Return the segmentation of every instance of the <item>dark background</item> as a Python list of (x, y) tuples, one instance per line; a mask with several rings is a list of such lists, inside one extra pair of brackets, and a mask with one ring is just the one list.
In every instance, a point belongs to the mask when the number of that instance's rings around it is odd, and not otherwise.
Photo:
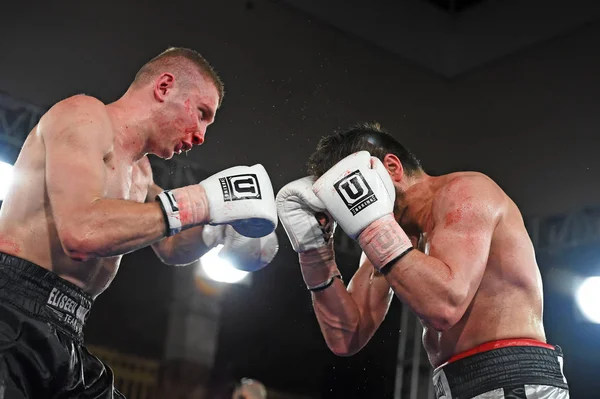
[[(270, 173), (275, 189), (304, 174), (304, 163), (321, 136), (360, 121), (378, 121), (420, 157), (427, 171), (437, 174), (470, 169), (487, 173), (503, 187), (528, 218), (549, 216), (600, 204), (599, 130), (600, 126), (600, 25), (598, 5), (590, 1), (559, 2), (551, 1), (371, 1), (173, 1), (165, 2), (76, 2), (2, 3), (0, 14), (0, 91), (44, 108), (72, 94), (87, 93), (108, 102), (116, 100), (126, 89), (140, 65), (169, 46), (191, 47), (201, 52), (216, 68), (227, 85), (224, 103), (202, 146), (187, 156), (202, 165), (206, 175), (237, 164), (262, 163)], [(397, 300), (372, 342), (359, 355), (340, 359), (329, 353), (320, 335), (293, 251), (279, 227), (280, 252), (271, 266), (254, 274), (252, 287), (232, 286), (225, 295), (215, 372), (220, 378), (252, 376), (277, 389), (335, 397), (390, 397), (393, 390), (400, 312)], [(118, 279), (98, 300), (86, 331), (88, 342), (159, 360), (164, 349), (169, 300), (172, 296), (172, 269), (161, 264), (149, 249), (125, 257)], [(579, 322), (574, 313), (572, 300), (553, 284), (546, 283), (545, 318), (549, 342), (561, 345), (566, 352), (565, 369), (575, 398), (598, 397), (600, 390), (600, 327)], [(581, 274), (599, 274), (600, 244), (538, 256), (545, 280), (557, 267)], [(357, 259), (347, 256), (339, 262), (348, 281)]]

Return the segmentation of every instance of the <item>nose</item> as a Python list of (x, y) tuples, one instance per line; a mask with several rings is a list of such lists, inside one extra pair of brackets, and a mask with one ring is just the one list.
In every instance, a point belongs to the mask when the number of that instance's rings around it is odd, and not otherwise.
[(199, 145), (203, 144), (204, 140), (205, 131), (199, 131), (192, 136), (192, 144), (195, 145)]

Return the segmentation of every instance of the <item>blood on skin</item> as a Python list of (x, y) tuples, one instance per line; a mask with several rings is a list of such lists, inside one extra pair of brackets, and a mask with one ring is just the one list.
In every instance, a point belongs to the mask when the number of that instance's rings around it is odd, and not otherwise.
[(10, 253), (14, 255), (16, 255), (20, 253), (20, 246), (16, 243), (1, 235), (0, 236), (0, 248), (6, 248), (6, 250), (5, 251)]
[(448, 227), (461, 221), (463, 217), (463, 211), (462, 207), (457, 209), (453, 210), (446, 214), (444, 227)]
[(444, 226), (447, 227), (461, 222), (465, 216), (465, 212), (468, 212), (472, 205), (471, 203), (472, 199), (472, 193), (468, 187), (461, 186), (463, 180), (458, 178), (449, 182), (446, 190), (446, 194), (451, 203), (457, 204), (451, 207), (455, 209), (453, 209), (445, 215), (445, 222)]

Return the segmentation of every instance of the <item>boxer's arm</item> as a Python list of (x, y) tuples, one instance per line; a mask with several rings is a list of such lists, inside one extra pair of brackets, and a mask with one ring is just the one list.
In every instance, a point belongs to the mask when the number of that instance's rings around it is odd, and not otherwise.
[[(186, 265), (196, 261), (210, 249), (204, 243), (202, 239), (202, 234), (203, 226), (195, 226), (179, 233), (173, 236), (164, 238), (152, 244), (151, 247), (163, 263), (170, 265)], [(157, 195), (161, 193), (163, 189), (156, 185), (151, 178), (147, 195), (146, 202), (155, 202)]]
[(439, 197), (433, 207), (434, 228), (429, 240), (430, 250), (428, 255), (418, 251), (412, 251), (391, 266), (386, 277), (396, 295), (412, 309), (426, 324), (439, 331), (445, 331), (457, 323), (463, 316), (481, 282), (487, 263), (493, 233), (501, 215), (501, 210), (503, 199), (495, 185), (484, 177), (471, 177), (456, 183)]
[(393, 292), (385, 278), (377, 272), (363, 253), (359, 268), (352, 278), (347, 289), (342, 281), (336, 278), (333, 285), (322, 291), (312, 292), (313, 305), (322, 333), (328, 346), (337, 356), (350, 356), (361, 350), (369, 341), (381, 324), (386, 315), (393, 297)]
[(165, 236), (165, 222), (159, 203), (139, 203), (131, 201), (105, 198), (107, 194), (107, 173), (106, 158), (111, 156), (114, 137), (113, 129), (104, 105), (96, 99), (85, 96), (75, 96), (57, 104), (41, 118), (37, 133), (42, 137), (45, 147), (46, 186), (53, 218), (60, 242), (66, 254), (77, 260), (113, 256), (127, 253), (148, 245)]

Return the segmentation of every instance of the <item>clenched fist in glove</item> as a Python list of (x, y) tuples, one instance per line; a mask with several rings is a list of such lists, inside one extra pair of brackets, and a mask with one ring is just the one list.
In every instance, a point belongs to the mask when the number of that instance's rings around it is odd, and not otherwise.
[(311, 192), (315, 177), (308, 176), (289, 183), (280, 190), (276, 198), (277, 212), (294, 250), (299, 253), (299, 257), (303, 279), (310, 290), (316, 291), (326, 288), (331, 285), (336, 277), (341, 277), (335, 262), (333, 243), (333, 236), (336, 225), (335, 221), (325, 209), (324, 204)]
[(371, 156), (368, 151), (360, 151), (345, 158), (336, 164), (314, 183), (312, 188), (314, 193), (322, 202), (328, 211), (350, 237), (357, 239), (359, 244), (372, 264), (379, 270), (397, 260), (413, 249), (411, 241), (396, 221), (393, 215), (393, 211), (395, 199), (395, 189), (389, 173), (379, 159)]
[(226, 169), (208, 178), (197, 184), (165, 191), (158, 195), (157, 199), (161, 204), (167, 224), (167, 237), (175, 234), (186, 228), (204, 224), (217, 225), (229, 224), (239, 233), (244, 236), (256, 238), (265, 236), (274, 231), (277, 225), (277, 216), (272, 185), (269, 177), (263, 165), (258, 164), (253, 166), (238, 166)]

